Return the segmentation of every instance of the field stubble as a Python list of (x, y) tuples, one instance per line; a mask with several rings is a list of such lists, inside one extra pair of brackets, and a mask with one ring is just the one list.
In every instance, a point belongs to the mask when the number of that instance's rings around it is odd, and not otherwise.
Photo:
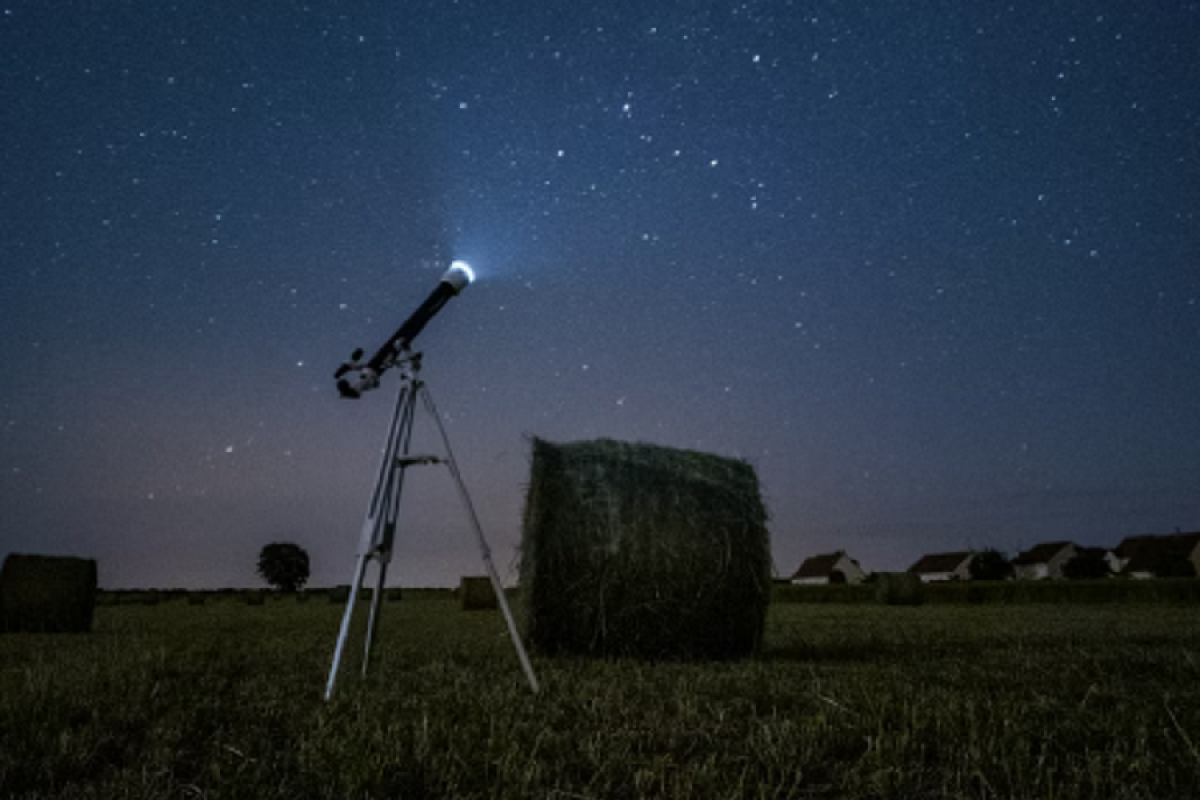
[(771, 607), (765, 653), (751, 660), (698, 664), (557, 658), (536, 660), (544, 692), (530, 695), (497, 612), (463, 613), (450, 595), (409, 592), (401, 603), (388, 604), (371, 679), (360, 682), (350, 663), (334, 703), (320, 700), (341, 610), (335, 605), (279, 601), (256, 607), (233, 602), (100, 608), (94, 634), (0, 636), (0, 796), (7, 798), (367, 798), (380, 797), (597, 798), (817, 798), (821, 797), (1162, 798), (1200, 796), (1200, 618), (1194, 606), (889, 606), (780, 604)]

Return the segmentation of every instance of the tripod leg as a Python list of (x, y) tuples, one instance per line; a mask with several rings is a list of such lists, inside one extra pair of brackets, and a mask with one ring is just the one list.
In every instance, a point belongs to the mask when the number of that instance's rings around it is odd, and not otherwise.
[(372, 598), (362, 664), (362, 678), (367, 678), (371, 664), (371, 657), (377, 634), (387, 573), (392, 557), (408, 455), (410, 451), (416, 399), (415, 388), (409, 386), (399, 399), (398, 429), (391, 439), (392, 445), (392, 461), (386, 490), (382, 495), (379, 510), (385, 515), (373, 538), (373, 553), (379, 565), (376, 585)]
[(371, 657), (376, 638), (378, 621), (379, 621), (389, 559), (385, 556), (379, 563), (377, 581), (372, 597), (368, 625), (365, 641), (361, 672), (364, 679), (367, 677), (371, 662)]
[(358, 594), (363, 581), (369, 554), (365, 553), (359, 555), (354, 579), (343, 617), (331, 668), (326, 687), (325, 698), (326, 702), (330, 699), (335, 686), (341, 660), (348, 635)]
[[(369, 504), (361, 535), (358, 558), (351, 592), (341, 626), (325, 694), (326, 702), (332, 696), (356, 604), (363, 583), (368, 561), (379, 556), (381, 545), (386, 553), (386, 559), (381, 561), (381, 573), (371, 612), (369, 636), (373, 633), (378, 614), (377, 605), (386, 569), (383, 565), (390, 557), (401, 474), (397, 459), (399, 451), (407, 452), (411, 435), (416, 390), (408, 381), (401, 388), (389, 428), (379, 472)], [(370, 654), (370, 638), (365, 653)]]
[(504, 592), (502, 584), (491, 557), (491, 551), (483, 532), (464, 482), (457, 467), (446, 431), (434, 405), (427, 387), (421, 383), (420, 392), (426, 408), (437, 424), (443, 443), (447, 463), (471, 522), (489, 578), (506, 622), (511, 639), (526, 677), (532, 690), (535, 694), (539, 692), (539, 685), (530, 660), (522, 642)]

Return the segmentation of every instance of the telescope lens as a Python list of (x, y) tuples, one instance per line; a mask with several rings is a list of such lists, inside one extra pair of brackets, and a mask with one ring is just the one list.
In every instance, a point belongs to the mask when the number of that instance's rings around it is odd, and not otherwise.
[(465, 262), (461, 261), (454, 261), (441, 280), (451, 286), (456, 294), (460, 292), (475, 279), (474, 273), (470, 266)]

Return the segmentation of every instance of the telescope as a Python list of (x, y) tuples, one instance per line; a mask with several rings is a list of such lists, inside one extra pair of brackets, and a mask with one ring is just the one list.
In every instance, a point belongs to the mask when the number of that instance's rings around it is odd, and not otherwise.
[[(425, 382), (420, 377), (422, 355), (411, 351), (411, 343), (443, 306), (473, 281), (475, 275), (465, 262), (454, 261), (433, 291), (368, 362), (362, 362), (363, 350), (356, 350), (350, 362), (342, 364), (334, 374), (341, 397), (356, 398), (366, 391), (378, 387), (381, 373), (394, 366), (399, 374), (399, 392), (383, 450), (383, 456), (362, 529), (352, 584), (339, 632), (325, 692), (326, 701), (332, 697), (356, 606), (370, 561), (377, 564), (376, 584), (371, 598), (362, 662), (362, 676), (366, 678), (382, 608), (382, 600), (398, 527), (401, 492), (406, 471), (413, 467), (443, 464), (449, 468), (476, 536), (482, 559), (516, 651), (532, 691), (538, 692), (538, 683), (507, 602), (501, 580), (451, 449), (449, 439)], [(438, 428), (445, 456), (413, 454), (410, 448), (418, 403), (422, 404)]]
[(437, 286), (426, 299), (404, 322), (382, 347), (366, 362), (362, 364), (363, 349), (356, 349), (350, 361), (339, 366), (334, 375), (339, 393), (342, 397), (354, 399), (360, 397), (362, 393), (378, 387), (380, 376), (408, 350), (412, 341), (452, 297), (456, 296), (474, 280), (474, 274), (469, 265), (461, 261), (455, 261), (443, 275)]

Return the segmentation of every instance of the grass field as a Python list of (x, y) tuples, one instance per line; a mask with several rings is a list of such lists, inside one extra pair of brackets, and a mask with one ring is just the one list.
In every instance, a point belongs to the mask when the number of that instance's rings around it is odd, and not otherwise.
[(766, 652), (754, 660), (709, 664), (536, 659), (544, 692), (530, 695), (497, 612), (463, 612), (450, 594), (410, 592), (385, 608), (377, 668), (365, 683), (351, 673), (331, 705), (321, 698), (342, 605), (279, 599), (254, 607), (233, 600), (99, 608), (93, 635), (0, 635), (0, 797), (9, 798), (356, 798), (362, 797), (669, 798), (1173, 798), (1200, 797), (1200, 609), (1193, 605), (929, 605), (918, 607), (784, 603), (771, 606)]

